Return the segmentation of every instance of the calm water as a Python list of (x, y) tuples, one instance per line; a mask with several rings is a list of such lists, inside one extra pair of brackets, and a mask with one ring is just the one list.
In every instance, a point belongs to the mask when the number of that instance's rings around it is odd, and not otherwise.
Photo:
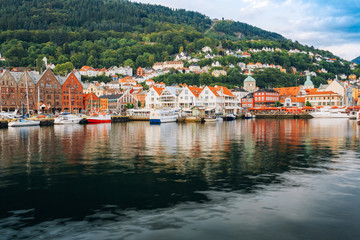
[(181, 124), (171, 123), (151, 127), (148, 122), (138, 122), (113, 124), (18, 128), (0, 129), (0, 239), (360, 239), (359, 221), (360, 217), (360, 128), (354, 121), (342, 120), (262, 120), (258, 119), (219, 123), (193, 124)]

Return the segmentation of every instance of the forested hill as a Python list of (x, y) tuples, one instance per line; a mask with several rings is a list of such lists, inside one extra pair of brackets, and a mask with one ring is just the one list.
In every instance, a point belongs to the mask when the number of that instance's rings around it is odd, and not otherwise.
[(153, 27), (155, 22), (163, 22), (189, 25), (195, 27), (198, 31), (202, 31), (211, 26), (211, 20), (204, 15), (196, 12), (181, 10), (173, 10), (169, 8), (157, 5), (135, 3), (124, 0), (10, 0), (0, 0), (0, 30), (17, 30), (21, 29), (28, 30), (41, 30), (65, 28), (75, 30), (78, 28), (84, 28), (90, 31), (98, 30), (105, 31), (112, 30), (122, 32), (130, 32), (136, 30), (142, 32), (151, 32), (155, 30)]
[[(158, 24), (162, 23), (179, 24), (193, 27), (200, 32), (204, 32), (210, 28), (212, 22), (208, 17), (197, 12), (182, 10), (174, 10), (170, 8), (158, 5), (144, 4), (132, 2), (125, 0), (17, 0), (0, 0), (0, 30), (56, 30), (63, 29), (75, 31), (81, 28), (91, 31), (100, 30), (98, 31), (132, 32), (149, 33), (159, 31)], [(249, 38), (255, 38), (272, 40), (284, 38), (278, 34), (269, 32), (244, 23), (237, 22), (219, 21), (211, 32), (212, 36), (221, 36), (225, 34), (228, 36), (237, 36)]]
[(358, 64), (360, 64), (360, 56), (356, 58), (351, 61), (352, 62)]

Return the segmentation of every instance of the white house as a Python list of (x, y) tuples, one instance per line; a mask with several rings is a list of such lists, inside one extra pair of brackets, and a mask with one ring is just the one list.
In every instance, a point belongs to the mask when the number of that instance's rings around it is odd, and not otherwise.
[(176, 87), (165, 87), (165, 89), (164, 89), (159, 97), (159, 100), (161, 107), (167, 107), (174, 108), (178, 107), (178, 97), (182, 90), (182, 88)]
[(145, 107), (148, 108), (160, 108), (161, 106), (159, 99), (160, 96), (165, 88), (163, 88), (151, 87), (146, 95), (145, 100)]
[(206, 53), (207, 52), (212, 52), (212, 49), (208, 46), (206, 46), (202, 48), (202, 52)]
[(180, 93), (178, 97), (178, 106), (184, 110), (190, 110), (193, 106), (197, 106), (201, 105), (199, 101), (199, 96), (202, 91), (202, 88), (195, 87), (191, 86), (185, 86)]

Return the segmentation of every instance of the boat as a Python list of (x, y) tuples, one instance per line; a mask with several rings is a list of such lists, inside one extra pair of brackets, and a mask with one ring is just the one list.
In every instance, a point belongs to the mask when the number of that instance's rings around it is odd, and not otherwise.
[(360, 112), (357, 112), (356, 115), (356, 120), (358, 125), (360, 125)]
[(321, 108), (321, 109), (315, 112), (310, 113), (311, 116), (315, 118), (349, 118), (349, 115), (345, 112), (341, 111), (344, 109), (337, 109)]
[(349, 114), (349, 119), (352, 120), (356, 120), (357, 118), (357, 112), (355, 111), (351, 111)]
[(19, 121), (17, 121), (9, 122), (8, 126), (11, 127), (18, 127), (35, 126), (40, 126), (40, 121), (38, 120), (31, 120), (23, 119), (19, 119)]
[(232, 113), (228, 114), (225, 116), (225, 121), (232, 121), (236, 119), (236, 115)]
[(216, 117), (205, 117), (204, 120), (206, 122), (214, 122), (218, 121)]
[(69, 124), (76, 124), (80, 123), (80, 121), (84, 118), (68, 113), (63, 113), (56, 118), (55, 117), (54, 124), (60, 125)]
[(151, 111), (150, 116), (150, 124), (158, 124), (172, 122), (176, 122), (178, 118), (178, 112), (174, 110), (169, 110), (164, 109), (160, 110), (155, 110)]
[(96, 114), (94, 115), (93, 115), (87, 118), (89, 124), (106, 123), (111, 123), (111, 116), (107, 114), (103, 115)]
[(255, 115), (252, 115), (252, 114), (248, 112), (248, 113), (245, 114), (244, 118), (247, 119), (251, 119), (255, 117)]
[(216, 119), (217, 122), (219, 122), (223, 121), (223, 117), (219, 116), (217, 116)]

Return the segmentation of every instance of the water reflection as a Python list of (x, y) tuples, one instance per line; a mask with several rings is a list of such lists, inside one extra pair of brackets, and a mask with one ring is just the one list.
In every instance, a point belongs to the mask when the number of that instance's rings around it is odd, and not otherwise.
[[(292, 211), (298, 218), (303, 211), (325, 213), (335, 217), (328, 210), (333, 205), (326, 203), (327, 209), (320, 211), (318, 203), (324, 200), (320, 193), (328, 195), (322, 191), (330, 188), (327, 181), (337, 179), (336, 186), (332, 186), (331, 194), (340, 202), (345, 198), (337, 197), (352, 193), (350, 201), (359, 200), (359, 162), (359, 128), (353, 121), (343, 120), (259, 120), (201, 124), (179, 124), (173, 123), (151, 126), (146, 122), (138, 122), (114, 124), (19, 128), (0, 129), (0, 229), (6, 230), (8, 238), (40, 236), (38, 230), (45, 226), (50, 238), (68, 236), (78, 223), (82, 229), (77, 238), (87, 238), (84, 234), (97, 224), (107, 229), (87, 236), (92, 237), (120, 239), (118, 230), (124, 231), (122, 237), (152, 238), (157, 239), (160, 235), (151, 231), (183, 228), (192, 233), (181, 237), (219, 239), (219, 236), (188, 229), (190, 223), (201, 229), (205, 224), (219, 230), (214, 222), (221, 221), (224, 230), (242, 223), (250, 228), (240, 228), (248, 233), (248, 237), (261, 239), (263, 235), (257, 235), (251, 229), (264, 223), (270, 224), (274, 213), (283, 217)], [(288, 200), (302, 204), (309, 198), (318, 204), (303, 207), (289, 205)], [(129, 227), (119, 228), (119, 222), (124, 223)], [(228, 236), (236, 237), (239, 232), (233, 232)], [(245, 219), (254, 220), (252, 227)], [(314, 181), (323, 188), (313, 187)], [(254, 221), (261, 215), (264, 221)], [(50, 231), (57, 231), (59, 235), (51, 235)], [(113, 237), (113, 228), (118, 229)], [(302, 194), (310, 194), (306, 199)], [(309, 214), (305, 214), (304, 219), (309, 218)], [(311, 223), (315, 219), (305, 219)], [(281, 224), (284, 219), (277, 219)], [(280, 208), (288, 206), (285, 210)]]

